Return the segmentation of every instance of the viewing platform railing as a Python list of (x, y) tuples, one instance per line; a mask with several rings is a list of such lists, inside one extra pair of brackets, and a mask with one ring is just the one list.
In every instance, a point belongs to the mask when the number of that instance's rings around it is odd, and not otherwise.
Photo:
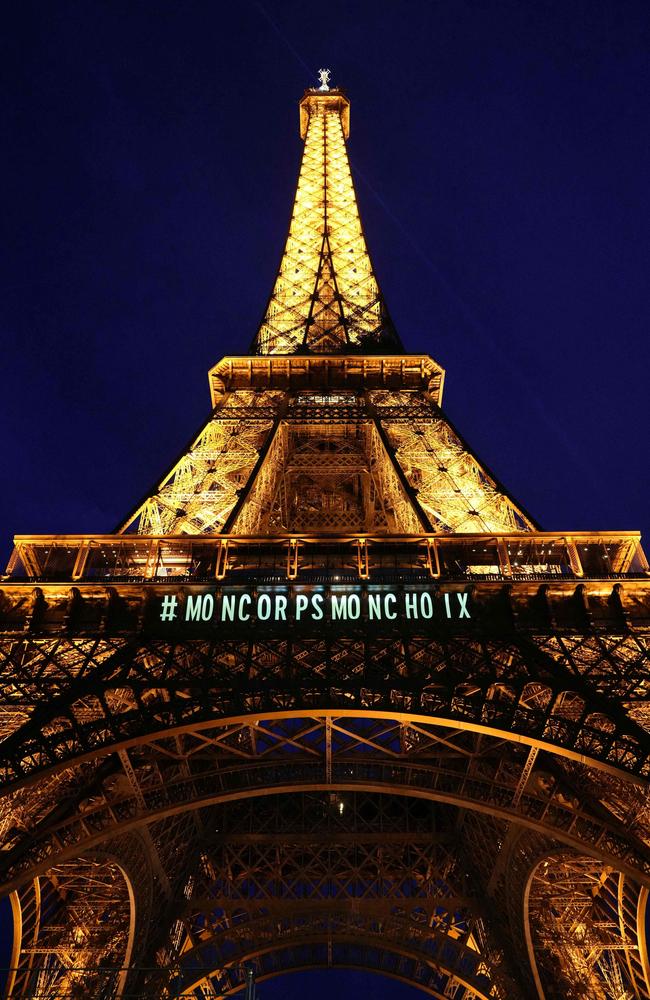
[(180, 581), (188, 583), (265, 577), (310, 582), (326, 579), (376, 579), (420, 576), (436, 580), (545, 581), (576, 579), (650, 578), (648, 564), (637, 532), (576, 532), (569, 534), (546, 532), (524, 532), (515, 534), (425, 535), (306, 534), (263, 536), (217, 535), (211, 536), (73, 535), (17, 536), (3, 582), (139, 583)]

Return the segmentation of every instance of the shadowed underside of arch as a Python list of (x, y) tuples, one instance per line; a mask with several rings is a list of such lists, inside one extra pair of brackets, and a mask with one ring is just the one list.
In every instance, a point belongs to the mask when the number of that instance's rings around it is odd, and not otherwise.
[[(13, 812), (45, 810), (26, 837), (17, 830), (0, 860), (0, 876), (6, 888), (15, 888), (26, 877), (45, 872), (51, 864), (89, 850), (122, 833), (145, 828), (247, 796), (261, 798), (283, 792), (313, 789), (351, 791), (364, 788), (441, 802), (495, 816), (553, 836), (573, 847), (584, 845), (643, 882), (650, 871), (644, 788), (577, 760), (574, 752), (561, 755), (480, 727), (438, 725), (405, 716), (392, 717), (381, 713), (325, 713), (307, 717), (292, 713), (264, 718), (230, 720), (223, 725), (156, 738), (66, 771), (69, 792), (49, 810), (47, 786), (29, 786), (14, 793)], [(636, 796), (637, 811), (633, 821), (621, 812), (621, 796)], [(606, 785), (609, 789), (609, 805), (602, 795)]]
[[(419, 962), (410, 960), (389, 951), (370, 950), (360, 960), (352, 953), (352, 949), (346, 950), (344, 944), (340, 949), (340, 954), (333, 955), (328, 945), (305, 955), (280, 950), (268, 953), (255, 962), (257, 983), (261, 983), (286, 975), (334, 969), (376, 975), (420, 990), (426, 995), (432, 996), (438, 1000), (449, 1000), (437, 991), (435, 984), (429, 985), (430, 970)], [(233, 971), (231, 987), (223, 985), (221, 996), (230, 996), (242, 990), (244, 980)], [(432, 979), (436, 979), (438, 974), (433, 970)], [(466, 993), (467, 1000), (473, 996)]]
[(244, 961), (254, 961), (261, 976), (298, 965), (351, 965), (387, 971), (436, 995), (478, 997), (516, 995), (506, 969), (501, 967), (500, 949), (483, 923), (470, 879), (459, 862), (453, 843), (454, 810), (442, 812), (431, 802), (365, 791), (343, 794), (330, 790), (266, 796), (262, 801), (247, 796), (212, 814), (205, 824), (220, 831), (202, 851), (176, 916), (175, 933), (182, 946), (166, 953), (162, 965), (177, 971), (148, 982), (177, 996), (208, 984), (218, 997), (238, 987)]
[[(0, 876), (6, 892), (121, 838), (140, 837), (148, 856), (148, 892), (164, 916), (142, 941), (147, 956), (129, 978), (129, 988), (151, 995), (144, 964), (161, 963), (168, 970), (194, 954), (198, 968), (228, 969), (222, 993), (235, 989), (241, 960), (253, 953), (238, 932), (198, 927), (174, 904), (193, 892), (203, 858), (226, 847), (225, 816), (249, 802), (257, 818), (276, 815), (270, 843), (250, 861), (256, 825), (247, 828), (250, 885), (241, 899), (231, 887), (222, 899), (242, 906), (247, 925), (262, 930), (264, 914), (250, 911), (252, 884), (277, 879), (285, 825), (277, 801), (303, 801), (311, 795), (353, 816), (364, 816), (357, 797), (423, 803), (437, 813), (437, 825), (455, 844), (457, 857), (495, 909), (485, 914), (476, 900), (467, 915), (473, 941), (459, 973), (459, 940), (429, 921), (423, 953), (419, 919), (380, 908), (387, 884), (368, 873), (336, 928), (311, 914), (299, 933), (287, 923), (287, 948), (274, 947), (287, 914), (275, 908), (273, 947), (256, 958), (260, 975), (272, 974), (278, 962), (319, 963), (323, 944), (340, 965), (363, 965), (371, 954), (383, 968), (443, 996), (447, 975), (472, 984), (473, 995), (481, 996), (482, 980), (468, 978), (467, 963), (484, 962), (494, 996), (528, 998), (533, 987), (524, 970), (507, 962), (511, 936), (523, 938), (523, 910), (512, 915), (500, 897), (516, 837), (541, 837), (557, 848), (585, 854), (639, 884), (650, 885), (647, 804), (642, 779), (647, 760), (641, 727), (611, 701), (594, 667), (613, 651), (638, 657), (640, 686), (644, 653), (630, 634), (619, 639), (550, 637), (541, 642), (518, 634), (461, 636), (452, 632), (436, 637), (371, 636), (176, 642), (137, 638), (25, 640), (22, 648), (50, 670), (60, 668), (57, 697), (39, 704), (7, 740), (6, 767), (14, 779), (4, 801), (16, 825), (5, 828)], [(374, 936), (377, 919), (385, 927), (407, 919), (415, 950), (379, 949)], [(339, 862), (351, 872), (360, 840), (345, 844)], [(470, 830), (483, 830), (482, 845), (460, 850)], [(389, 857), (385, 846), (372, 871), (384, 871)], [(305, 859), (305, 845), (293, 842), (288, 855)], [(503, 940), (489, 939), (497, 911)], [(373, 901), (366, 915), (359, 901), (367, 889)], [(365, 927), (363, 954), (350, 951)], [(225, 940), (230, 957), (214, 958)], [(299, 897), (291, 907), (297, 917), (305, 903)], [(235, 874), (243, 863), (239, 853), (229, 869)], [(465, 900), (470, 894), (463, 885), (454, 895)], [(452, 926), (463, 909), (452, 909)], [(441, 944), (433, 959), (426, 949)]]
[[(418, 940), (401, 926), (393, 928), (390, 921), (375, 921), (375, 926), (369, 929), (359, 919), (344, 921), (334, 913), (310, 926), (302, 926), (293, 935), (277, 924), (266, 938), (263, 934), (237, 952), (235, 946), (227, 948), (227, 958), (215, 942), (207, 943), (189, 958), (185, 982), (181, 975), (172, 985), (171, 996), (177, 997), (191, 992), (202, 985), (210, 986), (217, 996), (227, 996), (242, 986), (241, 968), (245, 963), (254, 962), (260, 980), (280, 973), (309, 968), (355, 968), (389, 975), (440, 1000), (456, 995), (477, 1000), (489, 1000), (494, 994), (487, 967), (479, 953), (447, 938), (438, 939), (423, 932)], [(191, 959), (204, 964), (192, 970)], [(396, 930), (405, 937), (393, 936)]]
[[(18, 639), (0, 662), (8, 677), (30, 695), (31, 705), (7, 712), (0, 773), (5, 788), (120, 746), (133, 745), (169, 731), (183, 732), (233, 717), (295, 711), (332, 710), (392, 713), (495, 733), (591, 761), (608, 769), (647, 778), (650, 768), (650, 746), (643, 722), (647, 706), (648, 655), (645, 640), (630, 633), (532, 636), (516, 633), (502, 634), (384, 635), (365, 631), (353, 636), (221, 639), (212, 641), (108, 638)], [(610, 676), (613, 666), (627, 674), (624, 700), (612, 697)], [(53, 697), (47, 697), (39, 678), (43, 673), (57, 683)]]
[[(511, 838), (531, 835), (579, 854), (587, 848), (604, 871), (623, 870), (631, 880), (650, 885), (650, 853), (639, 837), (592, 797), (593, 770), (573, 763), (573, 774), (546, 752), (531, 759), (530, 748), (465, 730), (418, 726), (407, 731), (390, 719), (292, 718), (255, 721), (256, 745), (246, 744), (248, 729), (233, 723), (214, 740), (199, 732), (195, 753), (173, 760), (174, 737), (128, 754), (122, 776), (105, 771), (103, 805), (88, 799), (72, 808), (76, 821), (51, 824), (34, 856), (23, 841), (4, 860), (17, 886), (32, 872), (74, 863), (77, 856), (137, 833), (148, 844), (153, 881), (167, 878), (168, 895), (159, 899), (166, 918), (154, 953), (163, 956), (161, 974), (135, 973), (135, 995), (150, 996), (152, 987), (169, 989), (168, 970), (181, 967), (182, 975), (174, 989), (188, 989), (216, 972), (221, 996), (235, 989), (243, 960), (255, 959), (261, 975), (272, 974), (281, 964), (320, 965), (324, 946), (332, 963), (362, 967), (367, 961), (438, 996), (452, 996), (450, 981), (471, 996), (528, 997), (526, 976), (507, 967), (507, 943), (495, 938), (480, 895), (493, 893), (507, 867)], [(486, 831), (486, 858), (473, 842), (464, 847), (467, 816)], [(166, 873), (180, 844), (185, 844), (185, 865), (173, 884)], [(396, 733), (411, 744), (409, 764), (398, 762)], [(255, 756), (257, 763), (228, 769), (219, 758)], [(609, 778), (612, 802), (621, 788), (620, 779)], [(171, 764), (154, 775), (154, 762), (166, 756)], [(220, 753), (219, 738), (231, 746)]]

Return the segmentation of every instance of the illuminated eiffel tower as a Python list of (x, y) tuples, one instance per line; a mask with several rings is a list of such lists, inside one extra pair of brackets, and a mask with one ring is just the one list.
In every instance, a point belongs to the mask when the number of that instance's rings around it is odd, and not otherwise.
[(210, 372), (213, 411), (181, 457), (112, 535), (18, 537), (0, 592), (1, 761), (0, 866), (5, 921), (14, 929), (5, 997), (223, 997), (277, 974), (313, 967), (357, 967), (409, 983), (438, 999), (650, 998), (650, 971), (645, 933), (650, 866), (648, 654), (650, 579), (637, 533), (544, 533), (476, 456), (440, 409), (444, 372), (430, 356), (404, 353), (381, 295), (366, 246), (348, 163), (349, 101), (321, 72), (321, 88), (307, 91), (299, 106), (304, 152), (287, 244), (262, 324), (247, 355), (221, 359)]

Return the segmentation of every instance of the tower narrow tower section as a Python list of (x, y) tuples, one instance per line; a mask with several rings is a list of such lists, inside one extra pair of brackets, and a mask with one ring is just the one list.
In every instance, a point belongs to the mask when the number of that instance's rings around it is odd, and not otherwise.
[(254, 354), (365, 352), (380, 350), (391, 353), (402, 349), (387, 311), (374, 274), (359, 215), (346, 147), (350, 117), (349, 100), (339, 91), (308, 91), (300, 102), (300, 129), (305, 145), (287, 241), (276, 280), (262, 324), (253, 344)]

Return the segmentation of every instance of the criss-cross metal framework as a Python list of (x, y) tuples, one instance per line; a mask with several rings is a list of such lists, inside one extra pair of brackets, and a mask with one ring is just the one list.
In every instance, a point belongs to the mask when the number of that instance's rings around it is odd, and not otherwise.
[(645, 932), (650, 875), (649, 700), (650, 575), (637, 533), (544, 533), (466, 443), (441, 410), (444, 372), (429, 356), (403, 354), (378, 288), (361, 228), (347, 157), (349, 102), (339, 90), (308, 91), (300, 105), (304, 154), (287, 243), (269, 303), (249, 356), (224, 358), (209, 372), (213, 412), (180, 457), (112, 535), (18, 537), (0, 592), (0, 889), (13, 935), (5, 998), (227, 997), (242, 988), (251, 962), (258, 980), (299, 969), (334, 966), (367, 969), (416, 986), (438, 1000), (650, 999), (650, 969)]
[(345, 142), (349, 134), (349, 101), (339, 90), (327, 93), (307, 93), (300, 104), (301, 137), (306, 141), (286, 246), (272, 293), (262, 323), (253, 343), (253, 352), (259, 354), (289, 354), (303, 350), (321, 353), (382, 351), (389, 354), (402, 348), (389, 317), (374, 274), (360, 221)]

